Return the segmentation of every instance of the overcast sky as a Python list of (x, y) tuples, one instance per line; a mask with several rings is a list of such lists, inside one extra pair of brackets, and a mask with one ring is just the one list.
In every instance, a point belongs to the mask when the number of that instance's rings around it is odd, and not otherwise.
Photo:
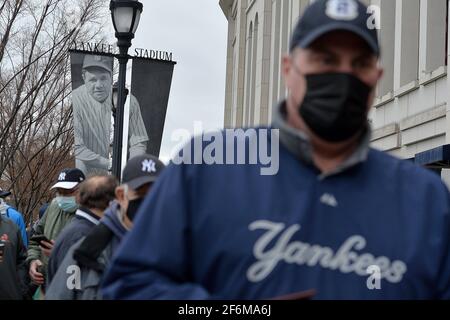
[(142, 48), (173, 52), (173, 60), (178, 61), (175, 66), (160, 156), (167, 160), (176, 143), (171, 141), (171, 135), (173, 130), (181, 128), (193, 131), (195, 121), (201, 121), (206, 132), (223, 128), (224, 109), (227, 36), (227, 21), (219, 5), (217, 0), (197, 0), (193, 1), (179, 0), (140, 0), (144, 5), (144, 9), (136, 36), (129, 54), (134, 54), (134, 48)]

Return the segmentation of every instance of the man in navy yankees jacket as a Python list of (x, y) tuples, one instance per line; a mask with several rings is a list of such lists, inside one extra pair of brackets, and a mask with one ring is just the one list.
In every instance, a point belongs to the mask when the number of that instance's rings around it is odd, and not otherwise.
[[(134, 229), (125, 238), (103, 283), (104, 298), (113, 299), (268, 299), (314, 289), (318, 299), (450, 299), (450, 204), (448, 191), (437, 175), (406, 161), (399, 160), (369, 147), (370, 133), (367, 116), (373, 102), (375, 87), (383, 73), (378, 64), (380, 52), (376, 30), (369, 28), (367, 7), (357, 0), (317, 0), (308, 8), (293, 32), (289, 55), (283, 57), (282, 71), (289, 94), (274, 110), (272, 129), (279, 129), (278, 133), (262, 139), (265, 128), (260, 128), (245, 136), (246, 146), (261, 145), (261, 141), (277, 147), (277, 138), (281, 142), (278, 150), (271, 148), (273, 156), (278, 156), (279, 164), (276, 175), (261, 175), (261, 164), (246, 165), (204, 164), (171, 164), (138, 212)], [(219, 138), (225, 141), (224, 152), (237, 152), (236, 139), (229, 140), (225, 134)]]

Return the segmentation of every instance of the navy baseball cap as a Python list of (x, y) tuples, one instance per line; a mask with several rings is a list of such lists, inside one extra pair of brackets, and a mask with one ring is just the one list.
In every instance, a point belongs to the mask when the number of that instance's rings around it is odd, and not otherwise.
[(0, 198), (3, 198), (8, 196), (12, 194), (11, 193), (10, 191), (1, 190), (0, 188)]
[(122, 183), (127, 184), (131, 189), (135, 190), (147, 183), (151, 183), (155, 182), (157, 178), (165, 167), (164, 163), (156, 157), (152, 155), (147, 154), (143, 154), (132, 158), (128, 161), (123, 171), (122, 178)]
[(305, 48), (309, 47), (313, 42), (322, 36), (330, 32), (340, 30), (352, 32), (365, 40), (373, 52), (378, 56), (380, 55), (380, 50), (377, 31), (373, 23), (374, 16), (368, 11), (368, 7), (358, 0), (317, 0), (307, 7), (304, 13), (298, 22), (293, 32), (290, 45), (290, 52), (298, 47)]
[(51, 189), (53, 189), (57, 188), (70, 190), (76, 187), (77, 185), (85, 180), (85, 176), (81, 170), (74, 168), (70, 168), (72, 169), (65, 169), (59, 173), (58, 178), (58, 182), (51, 187)]

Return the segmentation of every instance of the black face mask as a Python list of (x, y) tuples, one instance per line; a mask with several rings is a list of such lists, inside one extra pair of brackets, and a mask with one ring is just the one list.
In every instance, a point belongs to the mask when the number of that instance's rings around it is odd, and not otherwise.
[(143, 198), (138, 198), (140, 199), (131, 200), (129, 201), (128, 206), (127, 213), (126, 213), (128, 218), (132, 221), (133, 221), (140, 206), (143, 201)]
[(299, 110), (301, 116), (310, 129), (318, 136), (322, 139), (329, 142), (341, 142), (347, 140), (355, 135), (367, 125), (367, 115), (368, 101), (371, 90), (372, 89), (356, 77), (350, 74), (342, 73), (328, 73), (326, 74), (306, 75), (307, 89), (303, 102)]

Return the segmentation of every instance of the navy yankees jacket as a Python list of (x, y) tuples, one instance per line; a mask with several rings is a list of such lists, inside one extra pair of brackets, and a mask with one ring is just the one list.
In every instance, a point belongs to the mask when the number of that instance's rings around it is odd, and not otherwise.
[[(263, 164), (171, 164), (164, 172), (139, 210), (132, 230), (124, 239), (103, 282), (103, 296), (110, 299), (269, 299), (314, 289), (316, 299), (450, 299), (450, 246), (449, 193), (439, 176), (406, 160), (397, 159), (368, 147), (369, 133), (363, 135), (358, 149), (344, 164), (325, 176), (313, 165), (308, 139), (286, 125), (284, 118), (285, 107), (281, 104), (272, 129), (279, 129), (278, 134), (264, 128), (255, 129), (245, 137), (247, 151), (251, 151), (251, 143), (259, 140), (255, 145), (265, 141), (272, 146), (273, 155), (278, 154), (278, 171), (271, 175), (261, 175)], [(237, 153), (239, 139), (227, 140), (225, 132), (215, 138), (226, 140), (225, 146)], [(277, 150), (273, 138), (281, 142)]]

